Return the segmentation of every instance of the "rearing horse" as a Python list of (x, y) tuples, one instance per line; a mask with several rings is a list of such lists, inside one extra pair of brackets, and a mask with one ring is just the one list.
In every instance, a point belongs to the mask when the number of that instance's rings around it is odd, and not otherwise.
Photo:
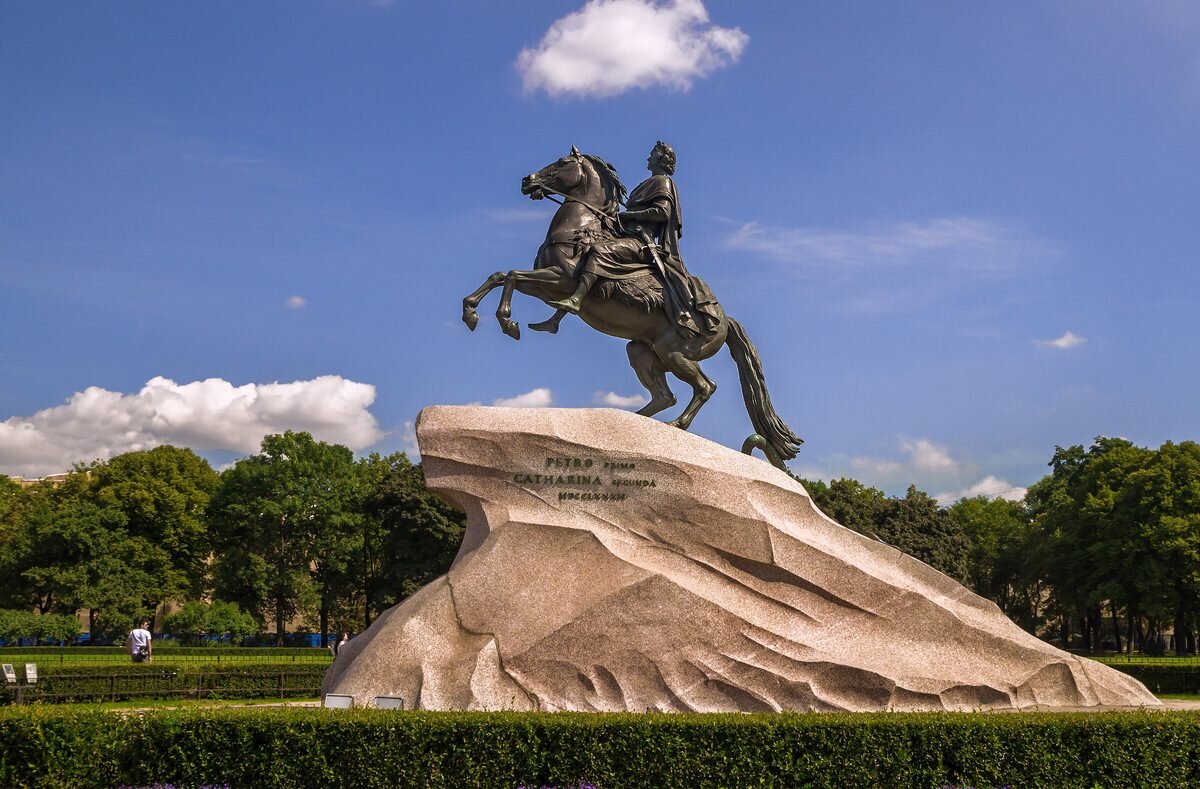
[[(775, 412), (767, 392), (758, 353), (741, 324), (717, 307), (719, 321), (714, 332), (697, 339), (683, 337), (665, 313), (661, 283), (648, 267), (645, 277), (622, 280), (601, 280), (583, 304), (579, 318), (603, 334), (626, 339), (629, 362), (652, 398), (638, 413), (649, 417), (677, 403), (666, 376), (669, 371), (692, 387), (692, 397), (680, 415), (669, 423), (686, 430), (717, 387), (703, 372), (697, 362), (711, 357), (726, 344), (737, 366), (746, 407), (754, 430), (763, 438), (767, 454), (781, 460), (794, 458), (802, 443)], [(598, 156), (583, 154), (573, 147), (571, 153), (522, 179), (521, 193), (538, 200), (555, 193), (565, 198), (555, 214), (531, 270), (495, 271), (478, 289), (463, 300), (463, 320), (472, 331), (479, 324), (476, 308), (487, 294), (503, 284), (503, 291), (496, 315), (505, 334), (519, 340), (520, 326), (511, 319), (511, 298), (514, 290), (544, 301), (562, 299), (576, 288), (576, 268), (590, 243), (614, 236), (611, 226), (626, 191), (614, 168)]]

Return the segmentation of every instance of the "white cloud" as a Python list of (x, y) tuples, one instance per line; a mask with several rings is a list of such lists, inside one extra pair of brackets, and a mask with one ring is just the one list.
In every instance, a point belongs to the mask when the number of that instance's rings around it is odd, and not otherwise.
[(900, 496), (909, 485), (915, 485), (922, 490), (944, 490), (933, 497), (947, 506), (960, 498), (983, 495), (992, 498), (998, 497), (1016, 501), (1024, 497), (1026, 489), (994, 475), (983, 475), (978, 464), (955, 457), (947, 448), (926, 438), (913, 439), (901, 437), (896, 442), (896, 453), (892, 456), (877, 457), (869, 456), (830, 458), (817, 466), (805, 469), (804, 477), (827, 480), (848, 476), (870, 486), (880, 488)]
[(632, 88), (662, 85), (686, 91), (694, 80), (739, 59), (750, 37), (739, 29), (713, 25), (701, 0), (589, 0), (583, 8), (553, 22), (536, 47), (522, 50), (516, 64), (527, 90), (543, 89), (552, 95), (612, 96)]
[(952, 458), (944, 447), (937, 446), (927, 439), (918, 439), (914, 441), (902, 440), (900, 446), (901, 450), (910, 454), (912, 465), (919, 470), (935, 472), (956, 472), (960, 465)]
[(648, 398), (642, 394), (636, 394), (625, 396), (609, 391), (611, 392), (596, 392), (593, 399), (595, 403), (618, 408), (639, 408), (648, 402)]
[(1038, 340), (1034, 342), (1043, 347), (1053, 348), (1063, 350), (1072, 348), (1087, 342), (1086, 338), (1079, 336), (1068, 330), (1064, 334), (1057, 338), (1052, 340)]
[(417, 436), (415, 432), (415, 423), (412, 421), (406, 421), (403, 426), (401, 450), (412, 460), (419, 458), (420, 452)]
[(537, 388), (528, 392), (509, 398), (500, 398), (493, 401), (493, 406), (508, 407), (547, 407), (553, 405), (553, 398), (552, 391), (547, 388)]
[(862, 457), (851, 458), (850, 463), (856, 472), (871, 480), (872, 484), (885, 484), (891, 482), (910, 480), (920, 477), (957, 474), (961, 469), (960, 464), (952, 458), (946, 448), (935, 444), (928, 439), (914, 439), (900, 438), (897, 445), (898, 450), (908, 457), (903, 459)]
[(297, 310), (302, 308), (307, 305), (307, 300), (305, 297), (298, 295), (292, 295), (286, 300), (284, 304), (287, 308)]
[(763, 226), (757, 222), (744, 223), (725, 239), (726, 246), (757, 253), (768, 258), (796, 265), (811, 273), (833, 270), (841, 272), (926, 265), (985, 273), (999, 273), (1016, 267), (1019, 262), (1032, 254), (1045, 254), (1049, 247), (1046, 243), (1032, 239), (1013, 227), (991, 220), (967, 217), (948, 217), (916, 222), (905, 222), (877, 225), (856, 230), (836, 230)]
[(1027, 488), (1016, 486), (1007, 481), (991, 475), (987, 475), (978, 482), (963, 489), (955, 492), (943, 492), (934, 496), (940, 504), (949, 505), (963, 498), (971, 498), (979, 496), (983, 496), (990, 499), (1001, 498), (1011, 501), (1021, 501), (1027, 493)]
[(319, 440), (340, 443), (357, 450), (374, 444), (383, 435), (368, 408), (375, 401), (376, 387), (335, 376), (321, 376), (313, 380), (237, 386), (218, 378), (183, 384), (155, 376), (136, 394), (124, 394), (93, 386), (72, 396), (65, 404), (0, 422), (0, 472), (28, 476), (39, 476), (67, 469), (75, 462), (105, 459), (124, 452), (142, 450), (169, 443), (201, 450), (222, 450), (255, 453), (265, 435), (290, 430), (311, 432)]

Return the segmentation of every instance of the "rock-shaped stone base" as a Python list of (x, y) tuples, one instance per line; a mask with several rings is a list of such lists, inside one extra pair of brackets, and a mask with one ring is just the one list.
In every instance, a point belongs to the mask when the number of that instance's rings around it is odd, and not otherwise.
[(386, 613), (344, 649), (326, 676), (322, 693), (351, 694), (360, 706), (380, 695), (399, 696), (416, 708), (609, 711), (932, 710), (1012, 709), (1029, 707), (1159, 706), (1141, 683), (1104, 665), (1060, 651), (1023, 631), (987, 601), (925, 564), (885, 544), (860, 535), (823, 516), (797, 482), (769, 464), (650, 419), (611, 409), (513, 409), (474, 407), (431, 407), (422, 412), (417, 427), (427, 483), (469, 514), (465, 541), (449, 573)]

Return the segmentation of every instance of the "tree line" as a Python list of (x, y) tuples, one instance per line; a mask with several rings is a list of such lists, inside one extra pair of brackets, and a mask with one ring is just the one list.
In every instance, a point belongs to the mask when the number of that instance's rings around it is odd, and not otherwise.
[[(0, 609), (13, 609), (6, 621), (16, 627), (23, 612), (68, 615), (83, 607), (91, 611), (91, 633), (115, 636), (168, 600), (185, 604), (170, 622), (177, 632), (247, 634), (272, 624), (278, 643), (297, 616), (315, 625), (324, 640), (333, 632), (362, 630), (378, 615), (448, 569), (463, 535), (463, 517), (425, 488), (421, 467), (402, 454), (355, 459), (346, 447), (317, 441), (305, 432), (265, 437), (260, 452), (218, 473), (191, 450), (167, 446), (78, 467), (60, 484), (40, 483), (24, 489), (0, 476)], [(1041, 637), (1090, 650), (1194, 653), (1200, 616), (1200, 444), (1186, 442), (1147, 449), (1120, 438), (1101, 437), (1089, 446), (1056, 447), (1047, 473), (1020, 502), (976, 497), (945, 506), (914, 486), (899, 498), (851, 479), (803, 482), (821, 511), (853, 530), (906, 551), (996, 603), (1016, 623)], [(45, 620), (48, 634), (66, 625)]]
[(998, 605), (1013, 620), (1028, 631), (1066, 646), (1094, 650), (1195, 653), (1200, 611), (1200, 445), (1194, 442), (1166, 443), (1156, 450), (1137, 446), (1123, 438), (1098, 437), (1090, 446), (1057, 447), (1048, 465), (1050, 473), (1030, 487), (1022, 502), (970, 497), (943, 508), (927, 494), (911, 486), (904, 497), (891, 497), (851, 479), (804, 483), (816, 504), (830, 517), (863, 534), (895, 546), (937, 568)]
[(271, 623), (281, 646), (289, 624), (299, 617), (316, 625), (324, 644), (332, 631), (361, 631), (379, 614), (446, 570), (461, 542), (464, 518), (425, 488), (422, 470), (402, 453), (356, 459), (347, 447), (317, 441), (308, 433), (289, 432), (264, 438), (260, 453), (240, 460), (219, 474), (193, 451), (167, 445), (78, 466), (59, 483), (41, 482), (25, 488), (0, 476), (0, 608), (9, 611), (0, 621), (28, 625), (23, 613), (66, 616), (87, 608), (92, 635), (117, 638), (168, 601), (185, 605), (166, 623), (196, 637), (208, 634), (248, 635)]

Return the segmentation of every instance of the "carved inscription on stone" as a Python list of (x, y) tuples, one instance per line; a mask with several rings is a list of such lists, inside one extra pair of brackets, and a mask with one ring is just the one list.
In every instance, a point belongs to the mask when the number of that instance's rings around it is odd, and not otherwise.
[(621, 502), (626, 501), (631, 492), (658, 488), (658, 480), (638, 473), (636, 462), (607, 458), (579, 457), (546, 457), (537, 471), (518, 471), (513, 474), (512, 481), (516, 484), (529, 489), (557, 489), (557, 501), (604, 501)]

